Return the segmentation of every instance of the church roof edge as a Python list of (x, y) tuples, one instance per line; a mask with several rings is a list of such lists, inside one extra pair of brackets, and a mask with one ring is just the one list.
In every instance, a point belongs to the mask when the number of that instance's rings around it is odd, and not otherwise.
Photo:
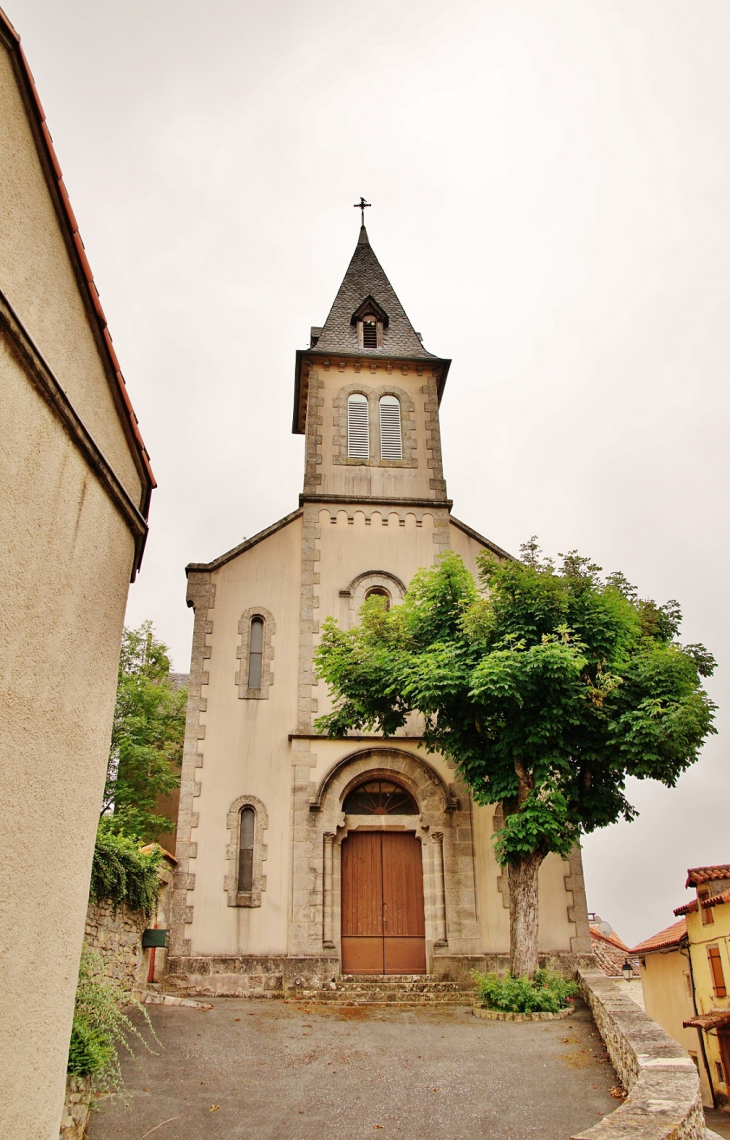
[(464, 533), (480, 542), (498, 556), (510, 561), (516, 561), (515, 556), (506, 551), (490, 540), (485, 537), (465, 523), (450, 514), (450, 523), (454, 525)]
[(188, 563), (185, 568), (186, 577), (192, 572), (210, 572), (216, 570), (284, 527), (302, 515), (302, 509), (299, 507), (270, 526), (257, 533), (208, 563)]

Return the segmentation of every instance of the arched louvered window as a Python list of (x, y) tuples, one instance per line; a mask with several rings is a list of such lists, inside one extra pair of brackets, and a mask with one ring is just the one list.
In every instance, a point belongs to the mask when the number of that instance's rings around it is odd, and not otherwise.
[(348, 399), (348, 457), (369, 459), (369, 443), (368, 404), (367, 397), (361, 393), (352, 393)]
[(254, 616), (251, 620), (249, 648), (248, 683), (248, 690), (257, 690), (261, 688), (264, 633), (264, 619), (259, 616)]
[(250, 806), (244, 806), (240, 813), (238, 892), (247, 894), (253, 890), (253, 866), (255, 827), (255, 809)]
[(385, 395), (380, 400), (380, 446), (381, 460), (402, 460), (401, 410), (399, 400), (394, 395)]

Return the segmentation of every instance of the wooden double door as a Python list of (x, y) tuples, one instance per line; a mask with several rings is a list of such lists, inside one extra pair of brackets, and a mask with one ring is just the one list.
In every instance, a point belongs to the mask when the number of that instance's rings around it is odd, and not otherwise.
[(354, 831), (344, 840), (341, 847), (342, 917), (342, 972), (349, 974), (413, 974), (426, 972), (423, 878), (421, 843), (413, 833), (381, 831)]

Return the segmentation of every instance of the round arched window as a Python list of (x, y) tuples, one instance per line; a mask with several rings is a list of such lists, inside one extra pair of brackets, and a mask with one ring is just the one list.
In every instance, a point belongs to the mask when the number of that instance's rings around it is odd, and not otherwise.
[(369, 780), (351, 791), (344, 800), (343, 809), (346, 814), (361, 815), (418, 815), (419, 810), (413, 797), (402, 787), (390, 781), (382, 780)]
[(367, 599), (371, 597), (381, 597), (385, 599), (386, 605), (386, 609), (390, 609), (391, 598), (389, 592), (384, 588), (380, 586), (374, 586), (366, 591), (365, 598)]

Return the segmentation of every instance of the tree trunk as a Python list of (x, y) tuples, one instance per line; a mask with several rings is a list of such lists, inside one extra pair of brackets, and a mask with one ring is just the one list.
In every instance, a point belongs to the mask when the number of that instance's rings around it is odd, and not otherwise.
[(522, 857), (520, 861), (509, 865), (510, 952), (510, 973), (515, 977), (526, 976), (532, 979), (538, 967), (538, 872), (544, 856), (534, 852)]

